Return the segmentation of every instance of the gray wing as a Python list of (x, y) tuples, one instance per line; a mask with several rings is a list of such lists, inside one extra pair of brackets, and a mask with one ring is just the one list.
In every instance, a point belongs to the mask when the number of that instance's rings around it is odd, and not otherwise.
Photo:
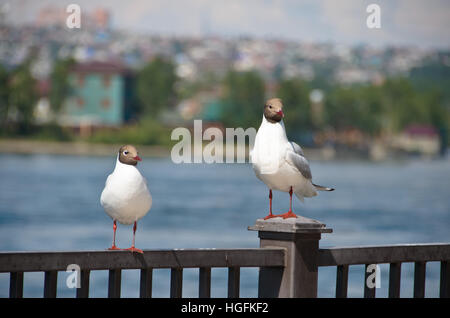
[(286, 161), (293, 166), (298, 169), (301, 174), (307, 179), (311, 180), (312, 176), (308, 161), (307, 160), (304, 156), (304, 154), (301, 147), (297, 144), (293, 142), (289, 142), (291, 147), (288, 148), (286, 154)]
[(304, 157), (304, 154), (302, 149), (297, 143), (293, 142), (289, 141), (291, 142), (289, 142), (292, 147), (293, 151), (298, 154)]

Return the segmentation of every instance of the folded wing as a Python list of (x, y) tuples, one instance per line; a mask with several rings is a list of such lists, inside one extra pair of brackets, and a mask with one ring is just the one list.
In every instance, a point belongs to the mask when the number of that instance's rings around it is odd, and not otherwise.
[(301, 147), (297, 144), (293, 142), (289, 142), (290, 146), (287, 150), (286, 153), (286, 161), (291, 165), (295, 167), (306, 179), (311, 180), (312, 176), (309, 164), (307, 160), (304, 156), (304, 154)]

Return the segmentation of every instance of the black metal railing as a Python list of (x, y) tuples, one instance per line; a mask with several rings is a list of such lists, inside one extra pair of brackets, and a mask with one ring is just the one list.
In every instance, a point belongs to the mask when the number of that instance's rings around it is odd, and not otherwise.
[(400, 297), (401, 269), (403, 263), (415, 263), (413, 297), (425, 297), (426, 266), (428, 262), (440, 262), (440, 297), (450, 298), (450, 244), (445, 243), (329, 248), (319, 248), (319, 242), (322, 233), (332, 233), (331, 229), (317, 221), (301, 217), (296, 220), (257, 220), (256, 224), (248, 229), (258, 231), (260, 240), (260, 248), (234, 249), (198, 249), (144, 250), (143, 254), (126, 251), (86, 251), (64, 252), (0, 252), (0, 272), (10, 272), (9, 297), (23, 297), (24, 272), (44, 272), (43, 297), (57, 297), (58, 271), (66, 271), (69, 265), (74, 264), (79, 268), (80, 287), (75, 296), (82, 298), (89, 297), (90, 283), (90, 272), (98, 270), (109, 270), (108, 297), (115, 298), (121, 296), (122, 270), (133, 269), (140, 270), (140, 297), (152, 297), (152, 285), (153, 269), (170, 268), (170, 297), (182, 297), (184, 268), (198, 268), (198, 296), (204, 298), (211, 297), (211, 268), (228, 268), (228, 298), (238, 298), (240, 294), (240, 269), (247, 267), (259, 268), (258, 285), (258, 297), (317, 297), (319, 267), (336, 266), (336, 297), (347, 297), (349, 267), (353, 265), (365, 265), (364, 297), (375, 297), (375, 288), (366, 282), (371, 274), (370, 266), (374, 264), (389, 264), (389, 297)]
[(23, 296), (23, 284), (24, 272), (45, 272), (43, 291), (43, 296), (47, 298), (57, 297), (57, 289), (58, 271), (66, 271), (69, 265), (76, 264), (80, 269), (80, 286), (77, 290), (77, 297), (89, 297), (89, 280), (91, 271), (100, 270), (109, 270), (108, 297), (115, 298), (121, 295), (121, 275), (123, 269), (140, 269), (140, 297), (152, 297), (152, 275), (153, 269), (164, 268), (171, 268), (170, 291), (170, 297), (182, 297), (183, 268), (199, 268), (199, 297), (210, 297), (211, 281), (211, 268), (218, 267), (228, 268), (228, 297), (239, 297), (240, 267), (284, 267), (284, 250), (279, 248), (267, 249), (196, 249), (162, 250), (144, 250), (144, 254), (132, 253), (128, 251), (87, 251), (65, 252), (0, 252), (0, 272), (10, 272), (10, 298), (19, 298)]
[(425, 295), (426, 263), (434, 261), (439, 261), (441, 266), (440, 273), (440, 297), (445, 298), (450, 297), (450, 268), (449, 264), (450, 256), (450, 244), (407, 244), (405, 245), (373, 246), (319, 249), (318, 256), (318, 266), (336, 266), (336, 298), (342, 298), (347, 297), (348, 277), (349, 265), (365, 265), (364, 290), (364, 297), (371, 298), (375, 297), (376, 288), (371, 288), (367, 283), (368, 276), (372, 274), (369, 266), (373, 264), (389, 264), (389, 285), (388, 298), (400, 298), (401, 268), (403, 263), (414, 263), (414, 286), (413, 297), (422, 299)]

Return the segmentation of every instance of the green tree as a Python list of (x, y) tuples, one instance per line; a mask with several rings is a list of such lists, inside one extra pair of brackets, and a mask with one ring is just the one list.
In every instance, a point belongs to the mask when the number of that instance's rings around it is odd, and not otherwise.
[(327, 124), (335, 129), (340, 130), (350, 128), (357, 128), (371, 135), (375, 135), (379, 133), (385, 125), (384, 120), (384, 108), (382, 97), (382, 91), (378, 87), (371, 85), (364, 85), (362, 86), (355, 86), (345, 87), (339, 86), (330, 92), (326, 101)]
[(57, 60), (50, 75), (51, 89), (49, 93), (49, 99), (51, 107), (54, 113), (57, 114), (59, 113), (62, 107), (65, 100), (70, 94), (69, 72), (74, 63), (74, 59)]
[[(434, 90), (438, 89), (443, 94), (442, 98), (448, 102), (450, 99), (450, 90), (447, 88), (450, 87), (450, 66), (443, 63), (432, 62), (428, 62), (421, 66), (416, 67), (412, 68), (409, 74), (409, 78), (415, 89), (419, 91)], [(445, 60), (447, 57), (442, 56), (441, 60)]]
[(305, 131), (312, 130), (313, 126), (311, 106), (309, 99), (309, 89), (306, 83), (299, 79), (290, 79), (281, 81), (277, 92), (277, 96), (282, 99), (284, 107), (284, 112), (286, 115), (284, 121), (288, 130)]
[(448, 111), (445, 106), (445, 99), (443, 93), (438, 89), (417, 90), (407, 78), (389, 78), (380, 86), (368, 84), (345, 87), (337, 85), (329, 94), (326, 102), (327, 124), (339, 130), (352, 127), (372, 135), (376, 135), (382, 131), (398, 132), (411, 124), (428, 124), (440, 129), (446, 129), (449, 118)]
[(387, 125), (385, 116), (385, 112), (382, 97), (382, 91), (379, 86), (371, 85), (365, 85), (358, 88), (356, 93), (358, 101), (358, 117), (359, 122), (357, 126), (363, 131), (371, 135), (376, 135), (386, 128)]
[(175, 67), (173, 63), (160, 57), (157, 57), (141, 69), (137, 75), (136, 88), (137, 98), (140, 106), (139, 109), (139, 113), (146, 115), (156, 116), (158, 114), (165, 108), (173, 106), (176, 100), (176, 95), (175, 86), (177, 79), (175, 72)]
[(430, 89), (425, 95), (424, 93), (424, 98), (426, 99), (424, 103), (428, 105), (427, 109), (428, 109), (429, 118), (430, 124), (439, 129), (448, 129), (450, 122), (450, 108), (446, 106), (444, 93), (441, 89), (437, 90)]
[(389, 120), (389, 128), (394, 131), (400, 131), (410, 124), (417, 123), (421, 124), (430, 123), (430, 117), (427, 98), (421, 93), (414, 89), (410, 82), (404, 78), (393, 78), (385, 81), (381, 88), (382, 89), (383, 105), (386, 115)]
[[(426, 96), (429, 113), (430, 121), (433, 126), (437, 128), (440, 133), (442, 146), (442, 152), (445, 152), (447, 145), (449, 145), (450, 113), (450, 90), (447, 88), (450, 87), (450, 66), (444, 63), (431, 60), (421, 66), (416, 67), (411, 70), (409, 74), (409, 78), (415, 89), (419, 92), (423, 92)], [(443, 55), (437, 59), (442, 62), (448, 57), (448, 53), (440, 53)]]
[(35, 105), (37, 101), (36, 86), (36, 81), (32, 76), (30, 72), (30, 62), (28, 61), (19, 66), (13, 71), (10, 88), (10, 103), (17, 114), (18, 133), (30, 133), (33, 122), (33, 113)]
[(340, 130), (348, 128), (357, 126), (358, 121), (357, 102), (356, 96), (354, 90), (350, 88), (341, 87), (337, 87), (331, 91), (327, 98), (326, 103), (327, 124), (335, 129)]
[(6, 127), (6, 122), (8, 114), (9, 106), (9, 97), (10, 93), (9, 86), (9, 74), (5, 68), (1, 65), (0, 66), (0, 122), (1, 128), (3, 131)]
[(224, 93), (223, 102), (224, 108), (222, 114), (222, 120), (224, 124), (233, 127), (253, 127), (257, 128), (261, 121), (265, 99), (265, 84), (259, 73), (254, 71), (242, 72), (229, 71), (225, 77), (224, 82)]

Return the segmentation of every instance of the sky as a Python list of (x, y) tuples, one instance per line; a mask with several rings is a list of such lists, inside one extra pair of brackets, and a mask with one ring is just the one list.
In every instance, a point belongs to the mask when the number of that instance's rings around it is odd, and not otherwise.
[[(81, 8), (81, 13), (100, 7), (107, 8), (112, 14), (112, 27), (122, 29), (157, 34), (199, 36), (206, 35), (237, 36), (251, 36), (263, 38), (276, 38), (298, 40), (308, 42), (331, 42), (348, 45), (355, 45), (364, 43), (376, 46), (397, 45), (411, 45), (426, 48), (450, 48), (450, 0), (269, 0), (109, 0), (105, 1), (95, 0), (0, 0), (0, 4), (8, 8), (8, 22), (19, 24), (33, 22), (40, 9), (53, 5), (64, 7), (72, 3), (79, 4)], [(374, 3), (380, 6), (381, 29), (369, 29), (366, 24), (366, 19), (371, 14), (366, 12), (367, 5)]]

